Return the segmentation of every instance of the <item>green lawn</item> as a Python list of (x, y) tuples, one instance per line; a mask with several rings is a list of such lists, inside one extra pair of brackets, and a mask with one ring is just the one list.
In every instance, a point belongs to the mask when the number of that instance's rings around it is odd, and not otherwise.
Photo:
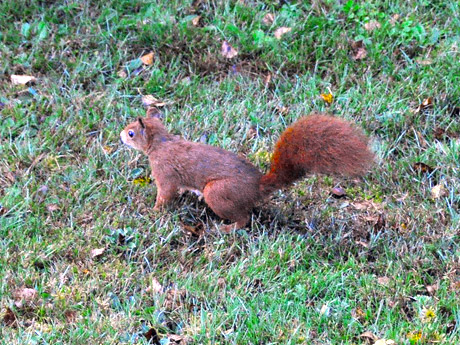
[[(460, 342), (460, 194), (460, 1), (315, 1), (128, 0), (21, 0), (0, 2), (0, 344), (252, 344), (384, 344), (383, 338), (401, 344), (456, 344)], [(151, 95), (165, 104), (161, 109), (166, 127), (190, 140), (206, 142), (244, 155), (265, 172), (272, 147), (282, 130), (297, 118), (313, 111), (326, 111), (355, 122), (371, 137), (377, 164), (362, 180), (310, 175), (290, 189), (276, 193), (255, 211), (249, 227), (227, 235), (218, 231), (222, 221), (192, 194), (185, 194), (166, 210), (154, 212), (155, 183), (138, 183), (150, 173), (147, 157), (120, 144), (118, 135), (126, 124), (145, 113), (142, 95)], [(11, 75), (35, 76), (35, 84), (13, 85)], [(223, 57), (221, 47), (226, 40), (239, 54), (232, 58)], [(153, 51), (153, 64), (143, 64), (139, 57)], [(331, 193), (336, 186), (345, 189), (346, 197), (337, 198)], [(292, 29), (278, 39), (274, 35), (281, 26)], [(332, 105), (324, 101), (320, 94), (333, 94)]]

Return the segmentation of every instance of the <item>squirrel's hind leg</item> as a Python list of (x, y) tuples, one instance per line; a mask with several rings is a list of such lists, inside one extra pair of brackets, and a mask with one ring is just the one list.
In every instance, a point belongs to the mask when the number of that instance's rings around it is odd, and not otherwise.
[(252, 195), (250, 191), (247, 187), (242, 186), (240, 182), (229, 179), (210, 181), (205, 187), (203, 191), (204, 198), (209, 207), (220, 217), (235, 222), (235, 223), (224, 227), (224, 231), (228, 232), (232, 230), (245, 227), (249, 221), (251, 212), (254, 205)]

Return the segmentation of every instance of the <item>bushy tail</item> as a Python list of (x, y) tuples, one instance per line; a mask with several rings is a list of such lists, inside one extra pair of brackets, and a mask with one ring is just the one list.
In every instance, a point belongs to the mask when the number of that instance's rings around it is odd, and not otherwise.
[(368, 139), (360, 130), (353, 127), (349, 122), (329, 115), (314, 114), (299, 119), (282, 133), (276, 144), (272, 158), (270, 171), (262, 177), (260, 184), (260, 190), (265, 193), (269, 193), (273, 191), (289, 185), (307, 174), (318, 173), (354, 176), (363, 175), (371, 166), (374, 156), (368, 147)]

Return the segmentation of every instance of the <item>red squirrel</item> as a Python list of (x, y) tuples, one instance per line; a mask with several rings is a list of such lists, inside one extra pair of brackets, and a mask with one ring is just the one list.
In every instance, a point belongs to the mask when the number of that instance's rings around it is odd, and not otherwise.
[(245, 227), (249, 221), (253, 208), (269, 196), (272, 192), (290, 185), (307, 174), (318, 173), (354, 176), (362, 175), (371, 167), (374, 157), (368, 146), (368, 139), (360, 130), (353, 127), (351, 123), (333, 116), (318, 113), (314, 113), (297, 120), (284, 131), (276, 143), (269, 172), (264, 174), (247, 160), (233, 153), (220, 148), (196, 142), (191, 142), (169, 133), (159, 119), (154, 117), (139, 118), (124, 129), (120, 135), (122, 142), (135, 149), (142, 150), (148, 157), (157, 188), (157, 194), (154, 209), (158, 210), (172, 200), (180, 190), (190, 190), (203, 196), (206, 203), (219, 217), (235, 222), (229, 226), (224, 227), (225, 231), (235, 228)]

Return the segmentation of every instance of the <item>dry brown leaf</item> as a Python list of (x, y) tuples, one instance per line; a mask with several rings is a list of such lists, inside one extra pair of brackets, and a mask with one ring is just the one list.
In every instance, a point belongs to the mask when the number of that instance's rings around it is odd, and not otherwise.
[(372, 20), (364, 24), (364, 28), (369, 32), (370, 32), (376, 29), (381, 28), (381, 24), (377, 21), (376, 20)]
[(166, 103), (160, 101), (153, 96), (151, 95), (143, 95), (142, 98), (143, 105), (148, 107), (152, 106), (157, 107), (162, 107), (166, 105)]
[(346, 192), (343, 188), (339, 187), (336, 187), (332, 189), (331, 192), (334, 197), (339, 198), (346, 196)]
[(147, 53), (149, 54), (144, 55), (140, 58), (143, 64), (148, 65), (152, 65), (154, 61), (154, 52)]
[(373, 344), (376, 345), (396, 345), (396, 342), (390, 339), (379, 339)]
[(435, 186), (431, 189), (431, 195), (433, 199), (438, 199), (443, 197), (446, 196), (447, 192), (445, 189), (443, 185), (440, 184)]
[(12, 295), (15, 302), (14, 302), (17, 308), (22, 308), (24, 303), (28, 303), (32, 302), (37, 298), (38, 294), (36, 290), (31, 288), (22, 288), (15, 290)]
[(353, 318), (354, 318), (360, 321), (364, 320), (366, 315), (362, 308), (358, 307), (354, 309), (353, 309), (351, 313)]
[(113, 151), (114, 149), (115, 148), (107, 145), (105, 145), (102, 147), (102, 151), (103, 150), (105, 154), (111, 154)]
[(125, 70), (123, 69), (122, 69), (118, 71), (117, 74), (120, 78), (127, 78), (127, 74)]
[(95, 248), (97, 249), (92, 249), (90, 252), (91, 259), (92, 258), (97, 258), (101, 256), (102, 256), (105, 251), (105, 248)]
[(59, 210), (59, 206), (56, 204), (50, 204), (46, 205), (46, 207), (49, 212), (53, 212)]
[(367, 332), (364, 332), (358, 337), (366, 339), (373, 341), (375, 341), (379, 338), (371, 332), (369, 331), (365, 331)]
[(160, 338), (157, 332), (154, 328), (150, 328), (147, 332), (142, 335), (147, 339), (147, 340), (150, 343), (156, 345), (160, 345)]
[(352, 41), (351, 43), (352, 53), (352, 57), (355, 61), (364, 59), (367, 55), (367, 51), (362, 40), (358, 41)]
[(77, 312), (72, 310), (66, 310), (64, 313), (65, 318), (68, 323), (72, 323), (75, 322), (77, 316)]
[(383, 213), (380, 213), (376, 222), (374, 225), (374, 229), (375, 231), (379, 231), (383, 229), (385, 227), (386, 223), (385, 217)]
[(32, 84), (36, 82), (36, 78), (34, 76), (22, 75), (11, 75), (11, 81), (13, 85), (21, 85)]
[(281, 115), (285, 116), (286, 115), (289, 113), (289, 107), (281, 105), (277, 105), (275, 108), (280, 114)]
[(391, 280), (389, 277), (386, 277), (385, 276), (377, 278), (377, 282), (381, 285), (385, 285), (385, 286), (389, 285), (389, 284)]
[(183, 345), (187, 344), (185, 337), (180, 335), (174, 334), (167, 334), (167, 336), (170, 342), (173, 342), (170, 344), (178, 344)]
[(3, 317), (3, 322), (6, 326), (11, 327), (17, 327), (17, 320), (16, 316), (13, 311), (9, 308), (7, 306), (6, 311)]
[(192, 22), (192, 25), (196, 27), (202, 26), (201, 25), (201, 18), (203, 18), (199, 15), (195, 17), (194, 17), (191, 22)]
[(273, 14), (271, 13), (266, 13), (262, 21), (264, 24), (269, 25), (273, 24), (275, 18)]
[(145, 291), (148, 293), (159, 294), (163, 291), (163, 287), (155, 277), (154, 277), (151, 282), (150, 286), (147, 287)]
[(222, 44), (221, 51), (222, 56), (226, 58), (230, 59), (238, 55), (238, 51), (234, 48), (226, 41), (225, 40)]
[(427, 65), (431, 65), (433, 62), (434, 61), (428, 58), (424, 59), (425, 58), (417, 58), (416, 61), (418, 64), (426, 66)]
[(264, 86), (267, 87), (269, 86), (271, 81), (272, 77), (271, 73), (269, 73), (265, 76), (264, 81)]
[(277, 29), (276, 29), (274, 33), (274, 35), (277, 39), (281, 39), (281, 37), (287, 33), (289, 33), (292, 29), (293, 28), (285, 27), (281, 27)]
[(393, 27), (398, 20), (399, 20), (400, 16), (399, 14), (394, 14), (391, 16), (390, 23)]
[(426, 288), (427, 292), (431, 295), (434, 295), (439, 288), (439, 284), (438, 283), (431, 285), (427, 285)]
[(434, 170), (434, 168), (422, 162), (417, 162), (413, 164), (412, 168), (416, 171), (420, 173), (426, 173), (431, 174)]

